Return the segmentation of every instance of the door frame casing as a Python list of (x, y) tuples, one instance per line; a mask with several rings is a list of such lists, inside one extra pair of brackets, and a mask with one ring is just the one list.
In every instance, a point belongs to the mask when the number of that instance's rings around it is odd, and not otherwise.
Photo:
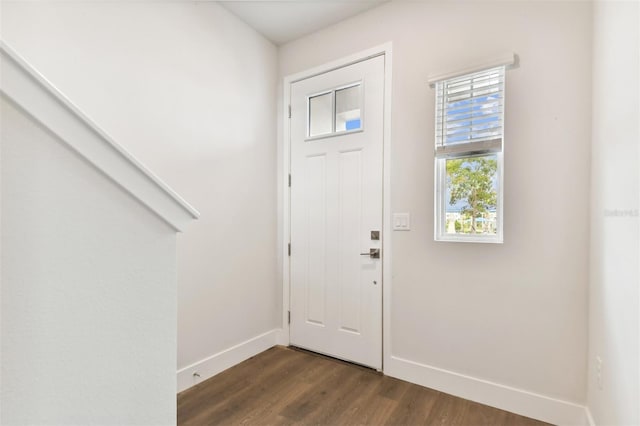
[(282, 154), (279, 180), (282, 184), (281, 188), (282, 198), (280, 209), (281, 237), (282, 309), (282, 331), (278, 339), (278, 344), (289, 346), (290, 342), (289, 312), (290, 308), (290, 258), (288, 252), (288, 245), (290, 241), (290, 199), (289, 176), (291, 168), (291, 150), (289, 109), (291, 89), (293, 83), (319, 75), (379, 56), (384, 55), (383, 146), (383, 215), (382, 238), (382, 284), (383, 288), (382, 301), (382, 372), (391, 358), (391, 330), (390, 323), (392, 279), (391, 266), (392, 245), (391, 200), (391, 104), (392, 82), (392, 42), (386, 43), (310, 69), (284, 77), (283, 83), (282, 138), (278, 140), (279, 149)]

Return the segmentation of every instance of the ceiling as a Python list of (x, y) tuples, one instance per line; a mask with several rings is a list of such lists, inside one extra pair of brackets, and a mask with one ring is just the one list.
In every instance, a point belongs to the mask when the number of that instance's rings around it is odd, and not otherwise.
[(238, 17), (277, 45), (283, 44), (338, 22), (381, 4), (389, 0), (282, 0), (278, 1), (270, 0), (263, 0), (259, 1), (220, 1), (219, 3)]

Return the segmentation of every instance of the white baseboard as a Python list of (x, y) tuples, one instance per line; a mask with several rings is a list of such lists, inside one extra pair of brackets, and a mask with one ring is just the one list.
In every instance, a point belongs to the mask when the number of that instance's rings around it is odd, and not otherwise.
[(584, 426), (588, 424), (588, 412), (585, 407), (579, 404), (549, 397), (542, 395), (465, 375), (397, 357), (391, 356), (384, 365), (384, 374), (463, 398), (532, 418), (558, 425), (577, 425)]
[[(181, 369), (177, 371), (177, 393), (185, 390), (241, 362), (278, 344), (280, 329), (274, 329), (229, 348)], [(195, 372), (199, 373), (199, 377), (193, 377)]]
[[(579, 404), (549, 397), (523, 390), (404, 359), (396, 356), (392, 356), (384, 365), (384, 374), (460, 397), (532, 418), (558, 425), (596, 426), (588, 408)], [(278, 344), (286, 345), (288, 340), (281, 329), (274, 329), (178, 370), (177, 375), (177, 390), (180, 392)], [(201, 377), (192, 376), (196, 371)]]
[(276, 344), (278, 345), (285, 346), (289, 346), (289, 337), (288, 332), (283, 329), (278, 329), (276, 332)]

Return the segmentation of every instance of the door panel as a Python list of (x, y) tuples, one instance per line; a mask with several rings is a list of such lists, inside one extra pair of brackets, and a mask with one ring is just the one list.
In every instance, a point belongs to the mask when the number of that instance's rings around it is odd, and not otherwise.
[(372, 240), (370, 231), (382, 231), (382, 168), (384, 80), (384, 55), (294, 83), (291, 87), (291, 228), (291, 317), (290, 344), (380, 369), (382, 363), (382, 260), (360, 255), (372, 248), (382, 249), (381, 240)]
[(360, 322), (362, 289), (352, 283), (362, 283), (362, 271), (360, 263), (352, 260), (353, 253), (360, 253), (360, 234), (365, 231), (362, 226), (362, 150), (339, 153), (339, 203), (338, 280), (340, 292), (340, 320), (339, 324), (340, 330), (360, 333), (361, 327)]
[(307, 242), (308, 246), (306, 263), (307, 269), (305, 276), (306, 280), (306, 321), (313, 324), (325, 325), (326, 273), (327, 266), (326, 259), (327, 238), (326, 203), (326, 155), (320, 155), (307, 157), (305, 166), (307, 189), (306, 194), (306, 231), (308, 238)]

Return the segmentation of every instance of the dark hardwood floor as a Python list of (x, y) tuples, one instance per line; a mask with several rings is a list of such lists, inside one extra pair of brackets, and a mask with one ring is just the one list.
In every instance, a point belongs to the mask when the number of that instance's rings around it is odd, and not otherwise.
[(178, 425), (220, 425), (237, 424), (260, 425), (292, 424), (313, 425), (460, 425), (467, 426), (490, 425), (544, 425), (544, 423), (389, 377), (369, 369), (307, 352), (281, 347), (274, 347), (179, 394), (178, 399)]

